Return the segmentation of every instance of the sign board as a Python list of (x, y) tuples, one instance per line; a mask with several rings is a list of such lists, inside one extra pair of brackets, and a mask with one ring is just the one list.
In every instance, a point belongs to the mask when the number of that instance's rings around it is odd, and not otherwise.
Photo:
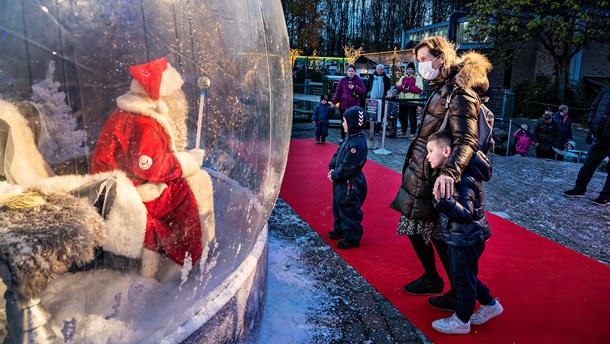
[(367, 98), (365, 104), (365, 111), (367, 115), (369, 121), (374, 121), (381, 122), (382, 118), (382, 100), (380, 99), (373, 99)]

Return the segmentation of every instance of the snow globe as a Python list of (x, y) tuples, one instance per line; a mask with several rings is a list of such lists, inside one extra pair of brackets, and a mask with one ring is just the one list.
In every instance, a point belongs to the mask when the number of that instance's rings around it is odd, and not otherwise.
[(181, 343), (240, 341), (255, 334), (262, 310), (266, 267), (266, 222), (279, 192), (286, 161), (291, 128), (292, 90), (288, 40), (281, 4), (276, 0), (218, 2), (207, 0), (178, 1), (8, 0), (1, 5), (0, 24), (0, 225), (0, 290), (5, 296), (0, 303), (0, 336), (6, 342), (43, 342)]

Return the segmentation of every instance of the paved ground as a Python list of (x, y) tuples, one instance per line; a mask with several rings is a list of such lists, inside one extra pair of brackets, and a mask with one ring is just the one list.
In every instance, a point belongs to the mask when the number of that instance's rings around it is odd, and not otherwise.
[[(575, 200), (564, 198), (560, 192), (572, 186), (580, 164), (510, 156), (493, 155), (494, 174), (491, 181), (485, 184), (487, 209), (549, 239), (610, 265), (610, 207), (598, 207), (591, 204), (590, 200), (598, 195), (590, 191), (586, 198)], [(296, 242), (303, 249), (302, 260), (312, 268), (321, 288), (325, 288), (331, 296), (328, 307), (328, 314), (311, 320), (321, 328), (333, 328), (333, 336), (322, 330), (316, 341), (322, 343), (429, 343), (428, 339), (406, 319), (383, 297), (340, 257), (280, 199), (270, 218), (270, 235)], [(384, 147), (393, 153), (386, 155), (379, 155), (369, 150), (369, 159), (397, 171), (401, 171), (410, 140), (403, 138), (385, 139)], [(313, 136), (313, 125), (309, 123), (294, 123), (292, 138), (308, 138)], [(590, 185), (590, 190), (600, 190), (606, 174), (600, 172), (595, 175)], [(328, 141), (336, 143), (339, 135), (339, 128), (331, 128)], [(574, 129), (577, 142), (584, 139), (585, 131)], [(381, 145), (381, 136), (377, 135), (377, 148)]]

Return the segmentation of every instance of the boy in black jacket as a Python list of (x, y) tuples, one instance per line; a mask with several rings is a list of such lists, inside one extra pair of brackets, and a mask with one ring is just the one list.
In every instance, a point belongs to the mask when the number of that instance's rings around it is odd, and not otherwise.
[[(498, 299), (492, 297), (489, 290), (478, 278), (478, 261), (485, 248), (485, 241), (492, 235), (483, 209), (484, 199), (482, 181), (488, 181), (491, 176), (491, 165), (485, 155), (480, 152), (475, 152), (468, 166), (462, 175), (460, 180), (456, 182), (453, 195), (446, 198), (440, 198), (438, 194), (434, 191), (435, 206), (440, 214), (439, 222), (443, 240), (447, 244), (450, 263), (450, 269), (448, 273), (457, 296), (456, 312), (451, 317), (437, 320), (432, 323), (432, 327), (442, 333), (455, 334), (466, 334), (470, 332), (470, 325), (480, 325), (503, 312), (503, 308)], [(427, 146), (427, 158), (432, 168), (437, 170), (445, 164), (451, 153), (452, 137), (448, 131), (443, 131), (432, 134), (428, 139)], [(475, 304), (478, 299), (480, 306), (477, 312), (473, 314)]]
[(354, 106), (344, 112), (342, 125), (348, 136), (335, 153), (329, 164), (328, 178), (333, 184), (333, 200), (332, 207), (334, 219), (333, 231), (328, 232), (328, 237), (333, 240), (343, 239), (337, 242), (337, 247), (341, 249), (348, 249), (359, 247), (363, 232), (362, 224), (363, 214), (361, 207), (366, 197), (367, 191), (367, 184), (362, 169), (366, 162), (368, 149), (365, 135), (362, 130), (366, 122), (366, 115), (362, 107)]

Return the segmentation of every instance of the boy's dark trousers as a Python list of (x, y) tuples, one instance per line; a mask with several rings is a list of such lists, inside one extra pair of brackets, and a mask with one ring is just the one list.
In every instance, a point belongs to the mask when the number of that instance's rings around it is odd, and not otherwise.
[(363, 233), (363, 228), (361, 223), (363, 218), (363, 213), (361, 209), (363, 203), (366, 197), (367, 191), (367, 185), (363, 174), (356, 176), (348, 181), (336, 182), (333, 183), (333, 199), (332, 208), (334, 220), (334, 231), (341, 234), (345, 239), (357, 241), (361, 240)]
[(460, 247), (448, 246), (448, 252), (451, 269), (450, 273), (457, 296), (457, 303), (456, 314), (461, 321), (468, 322), (473, 312), (477, 299), (481, 305), (486, 305), (494, 301), (488, 288), (478, 279), (478, 261), (485, 248), (485, 243), (482, 242), (473, 246)]
[(327, 122), (321, 122), (317, 121), (316, 123), (316, 127), (315, 134), (317, 140), (320, 139), (324, 143), (325, 139), (328, 135), (328, 131), (329, 123)]

